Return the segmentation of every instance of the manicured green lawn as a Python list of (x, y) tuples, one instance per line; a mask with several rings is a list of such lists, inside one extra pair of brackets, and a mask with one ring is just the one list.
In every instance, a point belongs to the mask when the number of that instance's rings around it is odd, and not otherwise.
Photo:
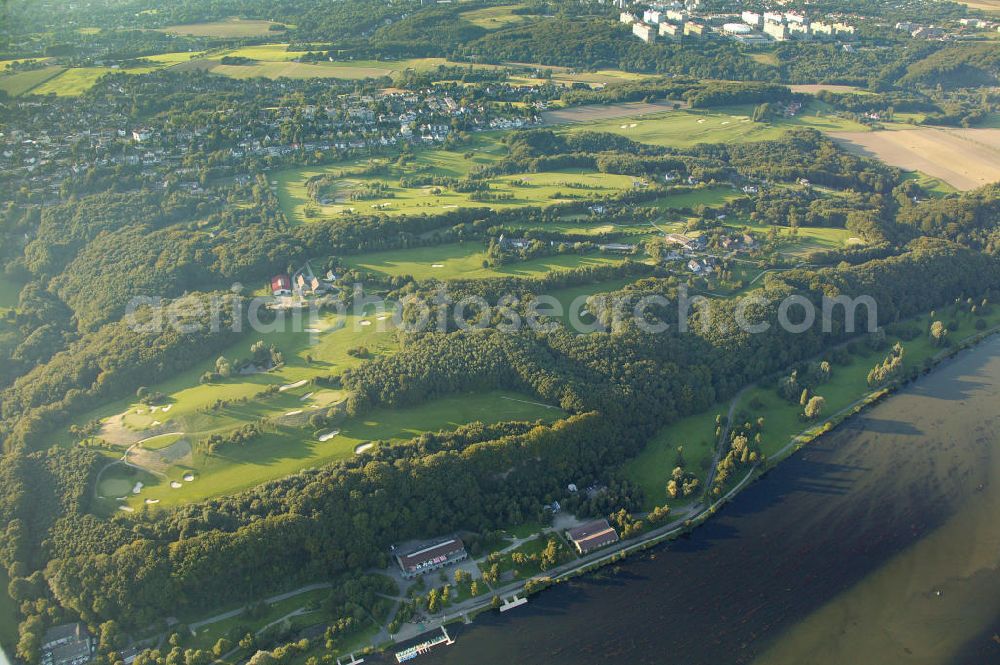
[(619, 263), (623, 261), (622, 257), (595, 253), (580, 255), (573, 254), (557, 255), (523, 261), (512, 261), (506, 265), (495, 267), (483, 267), (482, 263), (485, 258), (484, 247), (477, 243), (463, 243), (395, 250), (342, 258), (352, 267), (384, 275), (409, 275), (419, 280), (436, 278), (444, 280), (458, 278), (468, 279), (507, 276), (534, 276), (557, 270)]
[[(445, 398), (415, 407), (392, 409), (379, 408), (363, 416), (348, 419), (332, 428), (340, 432), (326, 441), (320, 441), (309, 427), (278, 426), (275, 431), (266, 433), (243, 447), (229, 446), (212, 455), (196, 450), (193, 464), (173, 466), (167, 473), (168, 478), (152, 480), (138, 496), (130, 495), (127, 504), (136, 509), (142, 507), (147, 499), (158, 500), (159, 508), (203, 500), (210, 497), (231, 494), (267, 481), (289, 475), (305, 468), (313, 468), (354, 455), (359, 447), (375, 441), (404, 441), (427, 431), (450, 429), (475, 421), (490, 423), (511, 420), (536, 420), (555, 421), (565, 414), (557, 408), (538, 404), (529, 397), (504, 391), (493, 391), (480, 394), (467, 394)], [(225, 410), (227, 415), (239, 417), (243, 404)], [(188, 471), (196, 474), (193, 483), (181, 479)], [(170, 487), (170, 481), (180, 482), (181, 487)], [(104, 505), (105, 511), (114, 506)]]
[(957, 193), (957, 190), (949, 184), (939, 179), (920, 172), (913, 171), (903, 173), (904, 180), (913, 180), (925, 190), (930, 195), (936, 197), (942, 197), (950, 194)]
[(654, 207), (665, 211), (686, 208), (694, 208), (699, 205), (712, 206), (719, 206), (730, 201), (737, 199), (745, 195), (729, 186), (718, 186), (716, 187), (699, 187), (690, 191), (668, 194), (648, 203), (640, 204), (644, 207)]
[[(302, 386), (255, 399), (254, 396), (271, 386), (282, 386), (338, 373), (363, 361), (347, 352), (363, 345), (372, 356), (392, 354), (399, 346), (391, 330), (391, 319), (380, 321), (375, 315), (357, 316), (351, 314), (342, 319), (329, 316), (312, 323), (305, 321), (297, 328), (290, 319), (285, 327), (271, 332), (248, 331), (242, 338), (220, 354), (230, 361), (250, 357), (250, 346), (259, 339), (278, 348), (284, 356), (285, 365), (270, 372), (236, 376), (208, 384), (198, 382), (203, 373), (214, 369), (215, 357), (164, 382), (148, 387), (167, 396), (165, 412), (162, 406), (153, 412), (134, 398), (120, 399), (81, 416), (76, 424), (99, 420), (110, 420), (122, 415), (126, 429), (140, 433), (151, 426), (155, 420), (176, 425), (175, 430), (197, 435), (223, 431), (259, 418), (283, 415), (290, 410), (324, 406), (342, 398), (338, 391), (324, 390)], [(227, 411), (213, 412), (208, 410), (218, 400), (229, 402), (250, 400)], [(300, 399), (310, 391), (315, 393), (306, 404)], [(313, 324), (319, 333), (307, 332)], [(72, 441), (66, 432), (64, 442)], [(367, 320), (371, 325), (360, 325)]]
[(776, 139), (791, 127), (809, 127), (824, 131), (863, 131), (864, 127), (856, 123), (834, 116), (826, 106), (818, 102), (812, 102), (795, 118), (784, 118), (769, 122), (752, 122), (750, 116), (753, 110), (750, 106), (725, 107), (711, 110), (699, 109), (682, 109), (626, 118), (619, 118), (571, 125), (562, 130), (570, 132), (591, 131), (603, 131), (622, 135), (641, 143), (675, 147), (688, 147), (701, 143), (724, 143), (758, 141)]
[(185, 436), (179, 433), (172, 433), (160, 435), (143, 440), (141, 444), (142, 448), (149, 450), (160, 450), (169, 447)]
[[(433, 213), (467, 207), (505, 209), (529, 206), (542, 206), (574, 200), (602, 198), (632, 189), (636, 179), (629, 176), (574, 169), (535, 173), (524, 173), (500, 176), (489, 180), (491, 195), (513, 197), (501, 200), (475, 201), (471, 193), (457, 192), (450, 188), (429, 186), (402, 187), (399, 178), (418, 173), (443, 177), (461, 178), (477, 167), (495, 162), (504, 152), (504, 147), (479, 135), (476, 145), (463, 147), (461, 152), (438, 149), (422, 150), (414, 160), (405, 166), (388, 165), (388, 174), (376, 176), (358, 174), (363, 163), (351, 162), (324, 168), (311, 167), (277, 172), (271, 176), (284, 212), (291, 222), (304, 222), (311, 218), (332, 218), (353, 212), (360, 214), (382, 213), (387, 215)], [(338, 178), (334, 198), (326, 203), (312, 200), (307, 190), (307, 182), (312, 176), (330, 174)], [(351, 199), (363, 186), (379, 183), (386, 188), (386, 195), (376, 199), (357, 200)]]

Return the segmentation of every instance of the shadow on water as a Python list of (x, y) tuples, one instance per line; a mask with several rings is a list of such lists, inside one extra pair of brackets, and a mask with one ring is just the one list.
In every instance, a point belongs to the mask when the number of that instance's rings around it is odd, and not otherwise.
[(862, 416), (851, 420), (842, 424), (842, 429), (847, 430), (863, 432), (870, 432), (880, 434), (886, 434), (916, 436), (921, 436), (924, 432), (910, 423), (899, 420), (892, 420), (878, 419)]
[[(985, 389), (1000, 382), (1000, 362), (988, 362), (1000, 345), (991, 343), (931, 376), (816, 442), (754, 483), (693, 533), (597, 573), (562, 584), (533, 597), (526, 606), (505, 614), (487, 613), (468, 626), (456, 627), (457, 643), (420, 657), (420, 665), (604, 665), (609, 662), (637, 665), (682, 662), (687, 665), (750, 664), (791, 628), (928, 536), (970, 504), (977, 487), (970, 478), (994, 439), (984, 442), (976, 427), (995, 417), (999, 389)], [(958, 663), (1000, 662), (971, 659), (989, 652), (992, 635), (989, 631), (968, 646), (969, 658)], [(390, 653), (372, 662), (396, 662)], [(931, 432), (949, 432), (946, 443)]]

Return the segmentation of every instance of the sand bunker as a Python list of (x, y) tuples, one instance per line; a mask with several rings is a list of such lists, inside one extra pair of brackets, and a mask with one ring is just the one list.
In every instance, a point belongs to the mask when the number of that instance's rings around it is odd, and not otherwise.
[(387, 319), (389, 318), (388, 315), (382, 315), (377, 317), (376, 317), (378, 321), (382, 321)]
[(163, 405), (162, 410), (163, 412), (167, 412), (172, 408), (173, 404), (169, 404), (164, 406)]
[(281, 386), (279, 387), (279, 391), (285, 391), (300, 387), (306, 384), (309, 380), (304, 379), (299, 381)]
[(338, 435), (341, 432), (338, 430), (331, 430), (326, 432), (320, 433), (317, 437), (319, 441), (324, 442), (329, 440)]
[(195, 480), (195, 477), (193, 473), (187, 473), (183, 476), (183, 480), (186, 482), (191, 482)]
[(360, 323), (361, 326), (369, 326), (373, 323), (371, 321), (367, 320), (362, 320)]
[(696, 122), (698, 122), (698, 124), (701, 124), (707, 121), (704, 119), (700, 119)]
[(294, 416), (303, 413), (303, 410), (299, 409), (295, 410), (293, 410), (285, 413), (284, 415), (287, 416)]
[(135, 511), (132, 507), (122, 505), (124, 506), (118, 506), (118, 510), (131, 513)]
[(435, 263), (430, 267), (435, 268), (443, 268), (444, 266), (444, 265), (439, 263)]
[(173, 489), (178, 489), (182, 487), (182, 483), (177, 481), (171, 481), (170, 486)]
[(371, 442), (367, 443), (361, 444), (357, 446), (354, 451), (356, 455), (366, 451), (370, 449), (374, 446), (374, 443)]
[(320, 331), (319, 329), (314, 327), (310, 327), (305, 329), (305, 332), (310, 333), (319, 333)]
[(157, 420), (154, 420), (151, 424), (150, 426), (153, 427), (158, 426), (162, 424), (161, 421)]
[(132, 492), (136, 495), (140, 493), (143, 487), (143, 483), (141, 482), (136, 482), (135, 486), (133, 488)]
[(144, 500), (147, 505), (152, 505), (157, 504), (161, 501), (158, 499), (154, 499), (148, 498)]
[(313, 392), (309, 392), (301, 397), (300, 400), (303, 401), (310, 399), (314, 394)]

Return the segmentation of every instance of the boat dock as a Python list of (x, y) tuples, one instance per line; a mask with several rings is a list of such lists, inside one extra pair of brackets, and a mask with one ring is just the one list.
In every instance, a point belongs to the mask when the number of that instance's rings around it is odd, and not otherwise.
[(337, 665), (359, 665), (365, 662), (363, 658), (358, 660), (353, 653), (348, 656), (349, 660), (343, 660), (341, 657), (336, 660)]
[(517, 594), (515, 594), (508, 600), (504, 600), (499, 610), (501, 613), (526, 604), (528, 601), (526, 597), (518, 598)]
[(440, 626), (442, 634), (426, 640), (416, 645), (395, 653), (396, 658), (398, 663), (406, 662), (414, 659), (421, 655), (428, 653), (431, 649), (442, 644), (449, 645), (453, 644), (454, 640), (450, 637), (444, 626)]

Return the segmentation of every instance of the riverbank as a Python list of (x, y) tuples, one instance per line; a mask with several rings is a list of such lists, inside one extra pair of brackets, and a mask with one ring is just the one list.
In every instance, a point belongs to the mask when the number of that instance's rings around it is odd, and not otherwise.
[[(427, 665), (591, 665), (611, 659), (633, 665), (658, 665), (668, 659), (695, 665), (790, 665), (794, 663), (912, 663), (922, 665), (979, 665), (1000, 660), (1000, 654), (985, 627), (995, 618), (996, 599), (987, 593), (1000, 583), (1000, 525), (995, 518), (1000, 492), (1000, 413), (1000, 339), (995, 338), (940, 365), (931, 377), (921, 377), (892, 398), (879, 401), (748, 484), (701, 526), (646, 552), (556, 585), (514, 612), (484, 614), (471, 625), (450, 629), (457, 643), (420, 658)], [(990, 653), (990, 658), (955, 659), (953, 655)], [(371, 662), (392, 662), (377, 656)]]
[[(532, 596), (550, 587), (590, 573), (672, 540), (688, 535), (707, 521), (740, 493), (770, 472), (781, 463), (823, 435), (832, 431), (846, 420), (863, 412), (965, 350), (975, 346), (1000, 331), (1000, 312), (993, 311), (987, 319), (991, 325), (985, 330), (975, 332), (959, 340), (954, 340), (945, 349), (936, 349), (923, 339), (911, 341), (911, 346), (918, 347), (918, 351), (910, 355), (909, 370), (898, 380), (876, 389), (869, 389), (824, 419), (799, 430), (762, 463), (754, 466), (736, 480), (723, 495), (707, 505), (695, 504), (684, 509), (667, 524), (650, 530), (638, 537), (556, 568), (547, 574), (495, 589), (493, 594), (503, 598)], [(423, 625), (425, 633), (437, 630), (439, 626), (458, 622), (467, 623), (476, 616), (493, 609), (491, 597), (473, 599), (454, 608), (435, 622)], [(747, 394), (741, 390), (730, 405), (735, 406)], [(389, 649), (395, 641), (371, 647), (376, 650)], [(398, 641), (410, 640), (420, 635), (407, 632)], [(975, 316), (962, 317), (961, 326), (970, 325)]]

